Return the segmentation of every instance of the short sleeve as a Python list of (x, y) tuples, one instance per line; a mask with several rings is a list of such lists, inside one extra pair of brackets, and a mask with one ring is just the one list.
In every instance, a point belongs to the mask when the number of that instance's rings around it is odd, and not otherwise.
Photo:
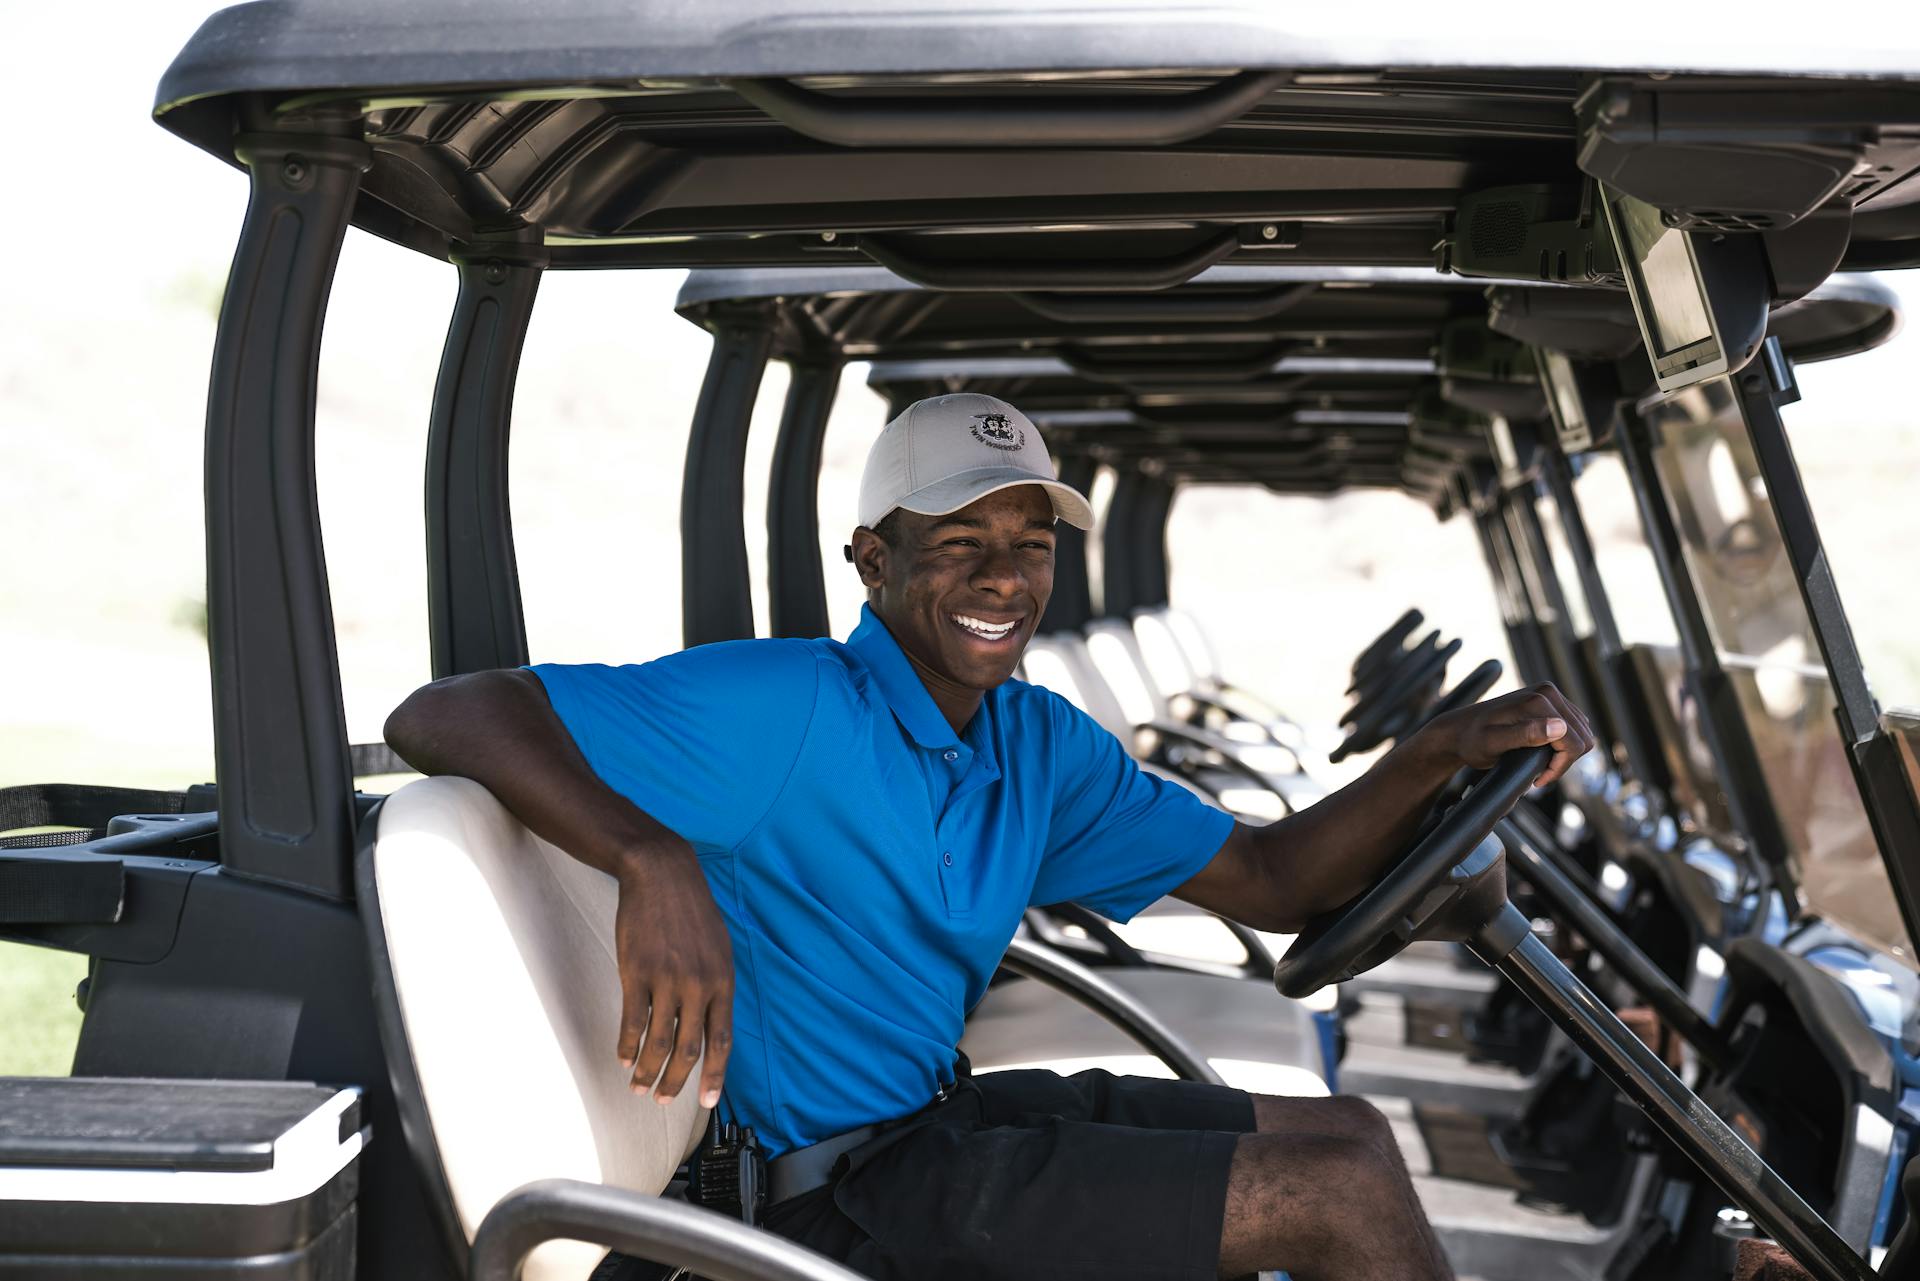
[(804, 743), (818, 693), (818, 660), (804, 641), (752, 640), (699, 646), (638, 665), (538, 665), (528, 668), (542, 681), (553, 709), (596, 774), (611, 788), (704, 853), (729, 852), (751, 833), (776, 801)]
[(1235, 823), (1231, 815), (1213, 807), (1179, 785), (1140, 769), (1114, 736), (1081, 711), (1060, 699), (1054, 709), (1055, 791), (1046, 851), (1031, 899), (1033, 905), (1073, 901), (1122, 922), (1197, 874), (1223, 846)]

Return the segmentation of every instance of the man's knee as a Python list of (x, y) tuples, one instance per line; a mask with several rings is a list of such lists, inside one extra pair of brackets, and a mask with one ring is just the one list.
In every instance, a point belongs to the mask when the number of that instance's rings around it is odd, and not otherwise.
[[(1372, 1281), (1437, 1281), (1451, 1274), (1395, 1151), (1362, 1134), (1303, 1130), (1291, 1133), (1251, 1134), (1238, 1140), (1230, 1175), (1220, 1260), (1223, 1276), (1278, 1269), (1300, 1274)], [(1376, 1124), (1357, 1108), (1346, 1104), (1320, 1111), (1323, 1118), (1345, 1116), (1359, 1131)]]
[(1319, 1133), (1358, 1139), (1390, 1151), (1397, 1150), (1391, 1123), (1378, 1107), (1362, 1097), (1342, 1095), (1316, 1098), (1295, 1098), (1272, 1096), (1255, 1096), (1256, 1130), (1263, 1134), (1288, 1134)]
[(1229, 1211), (1236, 1204), (1270, 1219), (1278, 1213), (1309, 1215), (1333, 1221), (1361, 1223), (1378, 1211), (1383, 1198), (1399, 1199), (1398, 1172), (1377, 1143), (1358, 1134), (1307, 1133), (1284, 1135), (1244, 1135), (1237, 1146), (1229, 1184)]
[(1394, 1211), (1405, 1204), (1392, 1169), (1375, 1144), (1354, 1136), (1303, 1132), (1288, 1135), (1258, 1134), (1243, 1136), (1237, 1145), (1229, 1179), (1221, 1260), (1228, 1274), (1274, 1268), (1304, 1269), (1306, 1261), (1332, 1259), (1356, 1248), (1384, 1230), (1392, 1236)]
[(1390, 1149), (1395, 1148), (1395, 1139), (1391, 1123), (1384, 1113), (1372, 1102), (1360, 1096), (1332, 1096), (1323, 1102), (1340, 1120), (1342, 1131), (1371, 1142), (1384, 1145)]

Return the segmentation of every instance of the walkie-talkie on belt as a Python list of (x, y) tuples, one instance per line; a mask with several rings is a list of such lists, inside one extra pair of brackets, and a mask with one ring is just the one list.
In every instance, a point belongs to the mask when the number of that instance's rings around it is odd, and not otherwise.
[(688, 1201), (730, 1215), (752, 1227), (765, 1201), (767, 1184), (765, 1156), (751, 1128), (721, 1122), (716, 1112), (710, 1119), (706, 1138), (689, 1162)]

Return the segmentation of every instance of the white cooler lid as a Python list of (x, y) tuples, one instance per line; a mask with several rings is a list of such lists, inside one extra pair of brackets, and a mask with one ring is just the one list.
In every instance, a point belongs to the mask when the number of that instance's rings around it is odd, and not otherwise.
[(270, 1205), (311, 1195), (354, 1160), (368, 1139), (360, 1119), (360, 1090), (302, 1083), (121, 1078), (0, 1078), (0, 1202), (51, 1201), (245, 1205)]

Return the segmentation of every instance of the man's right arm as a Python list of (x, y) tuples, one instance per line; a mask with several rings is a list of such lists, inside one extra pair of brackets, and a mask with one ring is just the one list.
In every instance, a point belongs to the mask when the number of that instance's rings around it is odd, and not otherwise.
[(657, 1079), (656, 1096), (662, 1103), (676, 1096), (705, 1048), (700, 1086), (702, 1106), (711, 1107), (719, 1096), (731, 1043), (733, 972), (728, 935), (691, 845), (600, 780), (555, 712), (539, 678), (527, 670), (499, 670), (447, 678), (417, 689), (388, 719), (383, 733), (392, 749), (423, 775), (459, 775), (481, 783), (532, 832), (581, 861), (614, 877), (619, 885), (616, 942), (623, 993), (623, 1016), (616, 1054), (632, 1068), (634, 1088), (643, 1094)]

